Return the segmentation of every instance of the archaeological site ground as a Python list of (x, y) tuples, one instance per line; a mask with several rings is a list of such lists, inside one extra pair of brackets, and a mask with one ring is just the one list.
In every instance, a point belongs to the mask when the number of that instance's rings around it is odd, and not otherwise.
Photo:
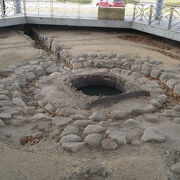
[(0, 180), (135, 180), (180, 180), (180, 43), (175, 41), (132, 30), (123, 30), (100, 28), (78, 28), (70, 27), (21, 25), (21, 26), (1, 28), (0, 33)]

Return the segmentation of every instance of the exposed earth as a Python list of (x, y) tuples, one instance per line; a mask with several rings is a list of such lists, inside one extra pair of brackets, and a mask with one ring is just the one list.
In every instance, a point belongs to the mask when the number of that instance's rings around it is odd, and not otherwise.
[[(48, 29), (35, 29), (37, 44), (21, 31), (14, 29), (5, 29), (0, 36), (0, 43), (5, 44), (6, 50), (0, 48), (0, 55), (2, 54), (0, 61), (3, 65), (0, 72), (0, 163), (0, 179), (5, 180), (13, 179), (22, 180), (29, 179), (34, 180), (53, 179), (78, 179), (137, 180), (178, 180), (180, 176), (180, 87), (179, 43), (165, 42), (156, 38), (150, 39), (150, 36), (139, 35), (126, 32), (97, 32), (88, 30)], [(84, 86), (92, 85), (92, 78), (94, 84), (103, 83), (111, 87), (122, 90), (123, 94), (111, 97), (90, 97), (76, 90)], [(12, 53), (17, 52), (14, 57), (9, 53), (12, 45), (22, 42), (24, 47), (18, 50), (13, 49)], [(23, 48), (27, 51), (22, 55)], [(40, 47), (47, 49), (48, 53), (44, 50)]]

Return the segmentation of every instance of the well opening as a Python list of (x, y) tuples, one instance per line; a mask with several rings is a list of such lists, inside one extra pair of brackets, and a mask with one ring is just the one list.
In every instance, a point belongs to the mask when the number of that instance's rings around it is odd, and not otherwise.
[(120, 86), (120, 83), (117, 87), (117, 81), (116, 76), (112, 76), (103, 74), (93, 74), (93, 75), (73, 77), (70, 81), (72, 89), (73, 88), (77, 91), (79, 91), (86, 95), (91, 96), (111, 96), (121, 94), (126, 92), (126, 88), (123, 86), (123, 82)]

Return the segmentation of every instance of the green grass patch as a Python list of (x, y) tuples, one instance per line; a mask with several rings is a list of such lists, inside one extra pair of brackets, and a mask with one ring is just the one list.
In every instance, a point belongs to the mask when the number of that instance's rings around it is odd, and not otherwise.
[(91, 0), (58, 0), (56, 1), (63, 2), (71, 2), (84, 4), (91, 3), (93, 1)]

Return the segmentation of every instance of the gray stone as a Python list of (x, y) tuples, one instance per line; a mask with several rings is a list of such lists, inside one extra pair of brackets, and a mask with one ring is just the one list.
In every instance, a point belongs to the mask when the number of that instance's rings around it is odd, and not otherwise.
[(26, 106), (26, 105), (22, 99), (17, 97), (18, 98), (13, 98), (12, 101), (14, 105), (15, 103), (15, 105), (23, 107)]
[(48, 115), (42, 113), (38, 113), (38, 114), (33, 115), (31, 119), (33, 119), (31, 120), (35, 122), (38, 121), (50, 121), (51, 119), (51, 118), (47, 116)]
[(67, 143), (63, 143), (61, 146), (62, 148), (68, 151), (75, 152), (73, 153), (77, 152), (82, 149), (85, 145), (85, 143), (83, 142), (65, 142)]
[(120, 145), (126, 144), (126, 140), (125, 133), (119, 130), (113, 129), (111, 129), (106, 132), (106, 133), (109, 137), (111, 140), (116, 142)]
[(154, 123), (158, 123), (160, 118), (154, 115), (147, 115), (146, 117), (145, 115), (144, 121)]
[(180, 112), (180, 105), (177, 105), (173, 107), (173, 110), (177, 112)]
[(36, 112), (33, 107), (31, 107), (25, 106), (23, 110), (24, 114), (27, 115), (32, 115), (36, 114)]
[(88, 55), (89, 57), (93, 57), (93, 58), (97, 57), (97, 54), (92, 52), (89, 52)]
[(175, 85), (180, 81), (178, 81), (174, 79), (171, 79), (167, 81), (166, 84), (170, 89), (174, 89)]
[(141, 69), (141, 73), (146, 74), (144, 75), (149, 75), (151, 71), (151, 66), (148, 64), (144, 64)]
[(0, 100), (9, 100), (8, 96), (4, 95), (0, 95)]
[(55, 53), (61, 49), (58, 43), (54, 41), (53, 41), (51, 45), (51, 50), (54, 54)]
[(4, 127), (5, 126), (4, 122), (0, 119), (0, 127)]
[(51, 66), (46, 69), (47, 73), (52, 73), (57, 71), (58, 69), (59, 68), (55, 65), (53, 65)]
[(124, 128), (125, 127), (140, 127), (141, 125), (142, 124), (138, 121), (133, 119), (129, 119), (127, 120), (123, 123)]
[(69, 123), (73, 122), (71, 118), (61, 117), (55, 117), (53, 120), (53, 124), (59, 128), (63, 127), (65, 125), (69, 124)]
[(36, 77), (35, 73), (33, 72), (27, 72), (25, 76), (26, 76), (27, 81), (31, 81), (35, 79)]
[(137, 139), (131, 141), (131, 143), (132, 145), (139, 146), (143, 144), (143, 141), (141, 140), (135, 140)]
[(32, 134), (32, 138), (39, 138), (45, 133), (38, 131), (40, 132), (36, 132)]
[(175, 111), (171, 110), (166, 110), (163, 112), (163, 116), (171, 118), (179, 117), (180, 115), (179, 113), (178, 115)]
[(180, 95), (180, 83), (178, 84), (176, 84), (174, 90), (175, 93), (179, 95)]
[(72, 134), (76, 134), (76, 136), (79, 132), (79, 129), (77, 127), (73, 126), (67, 126), (63, 131), (61, 134), (61, 137), (67, 135)]
[(89, 125), (84, 129), (83, 133), (86, 134), (88, 134), (101, 133), (105, 131), (105, 130), (102, 126), (96, 125)]
[(102, 144), (103, 149), (108, 150), (112, 150), (116, 149), (118, 145), (116, 145), (118, 144), (110, 139), (105, 139), (101, 141), (101, 146)]
[(136, 116), (140, 115), (144, 113), (144, 110), (142, 109), (133, 109), (132, 111), (131, 109), (130, 115), (132, 116)]
[(143, 137), (142, 135), (141, 140), (143, 140), (145, 142), (156, 142), (161, 143), (165, 142), (165, 137), (162, 135), (158, 133), (157, 133), (150, 129), (146, 129), (144, 132)]
[(152, 113), (156, 111), (156, 107), (151, 104), (149, 104), (145, 106), (144, 109), (145, 113)]
[(124, 111), (114, 111), (110, 114), (112, 114), (112, 118), (115, 119), (124, 119), (128, 117), (129, 115), (129, 113)]
[(83, 68), (81, 67), (83, 67), (81, 63), (73, 63), (73, 69)]
[(171, 166), (171, 171), (175, 173), (180, 174), (180, 162), (179, 162), (175, 163), (175, 164)]
[(0, 113), (0, 119), (4, 120), (4, 121), (12, 119), (12, 114), (10, 113)]
[(86, 144), (92, 147), (96, 147), (100, 146), (100, 143), (102, 139), (102, 136), (100, 134), (94, 133), (96, 134), (90, 134), (86, 136), (84, 141), (85, 143)]
[(94, 112), (89, 118), (89, 120), (100, 122), (101, 121), (106, 121), (108, 118), (106, 113), (105, 112), (101, 113), (103, 112)]
[(60, 141), (60, 145), (61, 144), (69, 142), (81, 142), (82, 140), (80, 137), (74, 134), (70, 134), (70, 135), (63, 136)]
[(73, 115), (70, 117), (74, 120), (85, 120), (85, 116), (80, 114), (76, 114), (78, 115)]
[(51, 113), (55, 111), (55, 109), (52, 104), (48, 104), (50, 103), (46, 104), (44, 108), (49, 112)]
[(95, 122), (90, 120), (77, 120), (73, 122), (72, 125), (75, 126), (82, 128), (80, 127), (87, 127), (85, 126), (95, 124)]
[(176, 117), (178, 118), (174, 118), (172, 121), (173, 123), (177, 123), (180, 124), (180, 117)]

